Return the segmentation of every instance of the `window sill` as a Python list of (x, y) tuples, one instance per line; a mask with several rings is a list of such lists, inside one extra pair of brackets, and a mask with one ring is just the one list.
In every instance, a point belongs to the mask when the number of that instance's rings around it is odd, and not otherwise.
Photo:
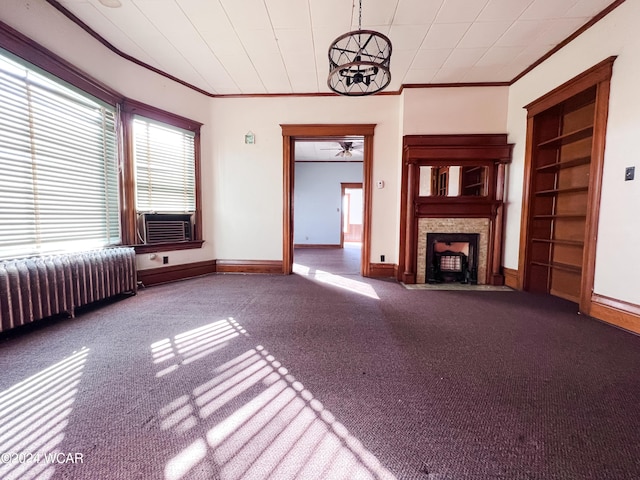
[(134, 247), (136, 254), (142, 254), (159, 252), (164, 251), (184, 250), (191, 249), (197, 249), (202, 247), (204, 240), (194, 240), (196, 241), (176, 242), (160, 243), (137, 245), (131, 245)]

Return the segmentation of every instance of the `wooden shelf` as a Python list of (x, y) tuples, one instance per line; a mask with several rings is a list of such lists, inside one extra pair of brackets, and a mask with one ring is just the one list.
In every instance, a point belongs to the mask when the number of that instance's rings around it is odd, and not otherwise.
[(485, 183), (486, 182), (477, 182), (479, 183), (469, 184), (464, 186), (464, 190), (477, 187), (484, 187)]
[(547, 262), (540, 262), (532, 261), (531, 264), (548, 268), (555, 269), (568, 272), (573, 273), (581, 274), (582, 268), (579, 266), (572, 265), (555, 262), (545, 263)]
[(579, 187), (572, 187), (568, 188), (554, 189), (538, 191), (534, 193), (537, 196), (553, 196), (557, 194), (561, 194), (581, 192), (588, 192), (588, 186), (581, 186)]
[(557, 239), (549, 239), (535, 238), (531, 238), (531, 242), (546, 243), (557, 245), (575, 246), (580, 247), (584, 247), (584, 242), (582, 241), (571, 240)]
[(537, 172), (546, 172), (544, 171), (554, 172), (561, 169), (569, 168), (581, 165), (585, 165), (590, 163), (591, 159), (590, 155), (588, 156), (580, 157), (575, 159), (562, 161), (546, 165), (543, 165), (536, 168)]
[(549, 215), (537, 215), (533, 216), (533, 219), (577, 219), (586, 218), (586, 214), (551, 214)]
[(527, 137), (532, 141), (527, 144), (525, 167), (526, 188), (529, 192), (523, 200), (523, 220), (520, 245), (521, 282), (524, 290), (548, 293), (580, 304), (580, 309), (589, 309), (593, 284), (595, 240), (593, 232), (597, 230), (597, 219), (592, 214), (593, 200), (599, 198), (607, 106), (606, 95), (608, 91), (611, 72), (611, 62), (605, 68), (585, 72), (526, 106), (527, 114)]
[(593, 135), (593, 127), (592, 125), (575, 131), (570, 132), (548, 140), (538, 143), (538, 148), (554, 148), (576, 142), (580, 140), (587, 139)]

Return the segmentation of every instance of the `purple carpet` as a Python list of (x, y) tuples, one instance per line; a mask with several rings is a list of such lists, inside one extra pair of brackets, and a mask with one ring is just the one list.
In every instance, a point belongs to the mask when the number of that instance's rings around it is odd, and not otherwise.
[(87, 309), (73, 319), (55, 319), (0, 336), (0, 477), (4, 479), (305, 479), (414, 479), (418, 480), (501, 479), (639, 479), (640, 471), (640, 337), (577, 314), (575, 305), (559, 299), (517, 292), (408, 290), (393, 281), (364, 279), (358, 275), (360, 253), (348, 250), (295, 252), (297, 274), (289, 276), (255, 275), (215, 275), (143, 289), (137, 295)]

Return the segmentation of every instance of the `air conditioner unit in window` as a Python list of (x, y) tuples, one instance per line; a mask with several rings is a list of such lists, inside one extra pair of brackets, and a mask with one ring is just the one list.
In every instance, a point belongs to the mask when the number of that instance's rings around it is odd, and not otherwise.
[(143, 242), (147, 244), (188, 241), (193, 240), (192, 214), (152, 213), (144, 213), (139, 215), (139, 222), (138, 229)]

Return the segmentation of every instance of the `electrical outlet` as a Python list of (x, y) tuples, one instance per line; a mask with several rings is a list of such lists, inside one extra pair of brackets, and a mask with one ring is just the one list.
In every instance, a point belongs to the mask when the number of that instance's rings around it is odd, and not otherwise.
[(167, 256), (163, 256), (163, 264), (168, 264), (169, 262), (169, 257)]
[(627, 167), (625, 170), (625, 181), (627, 181), (634, 180), (635, 168), (636, 167)]
[(380, 255), (380, 260), (381, 262), (385, 262), (385, 255)]

